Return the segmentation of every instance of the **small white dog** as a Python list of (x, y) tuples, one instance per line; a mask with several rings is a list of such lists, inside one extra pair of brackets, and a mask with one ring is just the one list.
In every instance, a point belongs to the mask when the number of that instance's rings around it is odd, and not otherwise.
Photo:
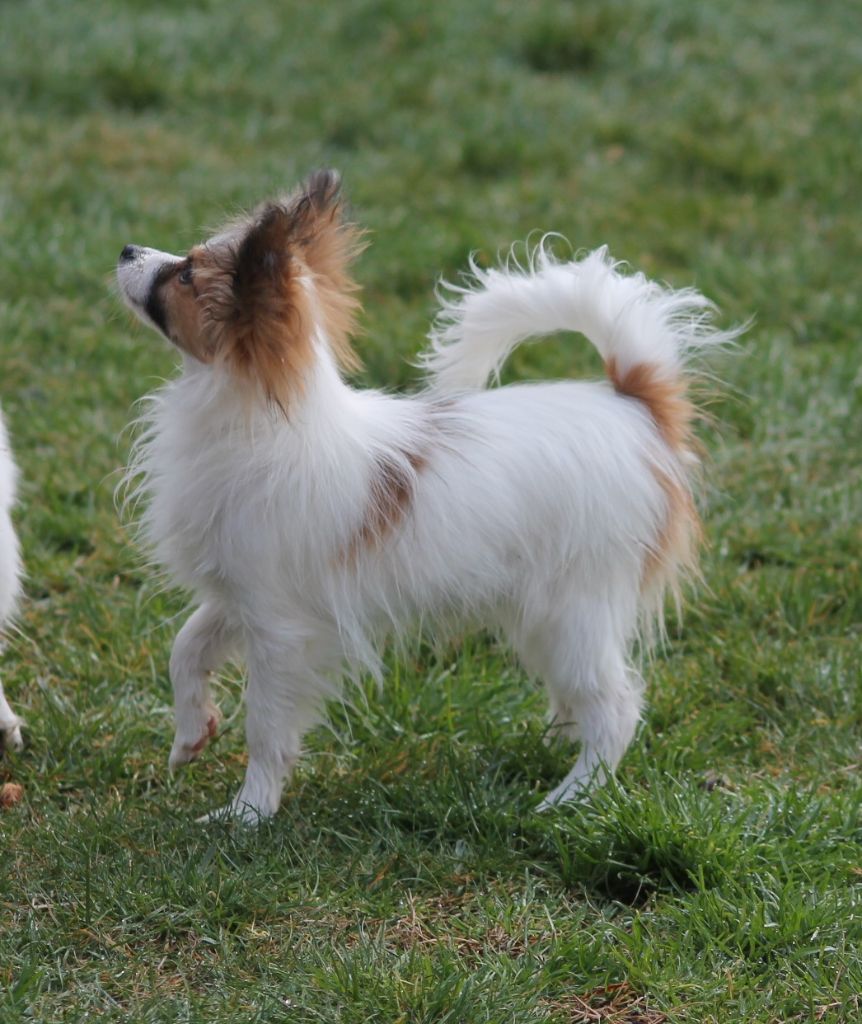
[[(446, 301), (423, 361), (429, 376), (427, 389), (410, 397), (352, 388), (341, 374), (357, 364), (348, 343), (358, 305), (348, 266), (360, 245), (357, 229), (342, 220), (337, 175), (324, 170), (287, 198), (265, 204), (182, 257), (131, 245), (122, 251), (117, 270), (120, 291), (134, 313), (176, 345), (184, 358), (181, 376), (150, 397), (129, 473), (133, 494), (145, 499), (144, 538), (175, 583), (192, 591), (198, 606), (176, 638), (170, 664), (177, 713), (171, 767), (195, 759), (218, 726), (207, 677), (229, 657), (244, 657), (248, 672), (246, 701), (249, 759), (245, 780), (229, 810), (249, 822), (276, 812), (285, 778), (300, 755), (301, 741), (346, 672), (380, 672), (379, 641), (422, 620), (480, 624), (502, 633), (530, 671), (547, 683), (553, 726), (582, 743), (579, 760), (543, 805), (568, 800), (616, 766), (633, 736), (640, 715), (642, 680), (630, 657), (639, 628), (660, 616), (664, 595), (694, 563), (698, 524), (692, 493), (694, 408), (686, 395), (686, 358), (693, 350), (730, 338), (709, 328), (710, 303), (694, 291), (669, 291), (637, 275), (623, 275), (603, 248), (576, 262), (559, 263), (540, 245), (526, 261), (480, 271)], [(532, 383), (486, 390), (511, 350), (523, 339), (560, 330), (583, 332), (604, 358), (609, 382)]]
[[(6, 625), (13, 615), (20, 587), (20, 576), (21, 568), (18, 541), (12, 524), (10, 512), (14, 502), (16, 471), (4, 421), (0, 412), (0, 628)], [(0, 681), (0, 739), (14, 749), (22, 748), (21, 720), (12, 710), (6, 699), (3, 687)]]

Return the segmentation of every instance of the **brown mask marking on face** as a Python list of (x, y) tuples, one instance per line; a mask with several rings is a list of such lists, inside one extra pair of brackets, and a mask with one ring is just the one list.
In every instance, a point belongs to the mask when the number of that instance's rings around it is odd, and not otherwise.
[[(210, 362), (213, 358), (213, 349), (206, 327), (202, 299), (198, 283), (199, 268), (197, 251), (193, 250), (186, 260), (173, 266), (170, 273), (160, 284), (160, 299), (165, 312), (169, 337), (180, 349), (202, 362)], [(191, 272), (191, 280), (186, 279)]]

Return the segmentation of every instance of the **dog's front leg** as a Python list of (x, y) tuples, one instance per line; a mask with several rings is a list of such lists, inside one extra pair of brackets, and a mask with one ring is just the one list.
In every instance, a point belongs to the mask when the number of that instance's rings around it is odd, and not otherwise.
[(170, 661), (170, 674), (174, 693), (176, 728), (174, 743), (169, 758), (170, 770), (195, 759), (216, 731), (221, 714), (210, 698), (209, 674), (218, 669), (231, 654), (237, 642), (238, 634), (229, 624), (221, 610), (215, 604), (207, 602), (195, 611), (182, 628), (175, 639)]
[(246, 733), (249, 757), (245, 778), (239, 793), (229, 806), (207, 816), (206, 821), (226, 814), (249, 824), (254, 824), (275, 814), (279, 806), (284, 783), (299, 757), (303, 735), (316, 719), (319, 706), (319, 679), (307, 661), (307, 644), (278, 641), (253, 636), (248, 639), (247, 659), (248, 681), (246, 692)]

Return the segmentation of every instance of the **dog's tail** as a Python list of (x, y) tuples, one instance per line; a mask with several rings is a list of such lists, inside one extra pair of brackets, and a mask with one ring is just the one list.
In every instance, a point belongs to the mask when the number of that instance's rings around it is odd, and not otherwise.
[(718, 331), (710, 324), (714, 306), (694, 289), (672, 290), (649, 281), (642, 274), (624, 274), (603, 247), (576, 261), (558, 262), (542, 243), (527, 254), (525, 267), (512, 258), (501, 267), (482, 270), (471, 260), (471, 274), (462, 286), (445, 285), (441, 311), (430, 336), (431, 345), (421, 359), (433, 391), (455, 394), (484, 388), (499, 372), (510, 352), (523, 340), (560, 331), (583, 333), (600, 353), (609, 379), (617, 393), (643, 402), (672, 456), (657, 471), (668, 498), (667, 522), (651, 556), (654, 573), (647, 564), (646, 574), (675, 589), (680, 568), (693, 567), (697, 520), (692, 499), (688, 467), (696, 462), (692, 433), (696, 410), (688, 392), (691, 374), (686, 368), (692, 354), (706, 347), (728, 343), (742, 330)]
[(502, 267), (482, 270), (471, 259), (470, 272), (463, 285), (442, 284), (441, 309), (430, 336), (431, 346), (420, 359), (435, 389), (451, 393), (481, 389), (497, 377), (510, 352), (523, 341), (560, 331), (583, 333), (602, 356), (609, 377), (617, 390), (627, 394), (640, 392), (645, 377), (663, 381), (665, 388), (682, 389), (685, 363), (692, 351), (732, 340), (740, 331), (718, 332), (709, 325), (714, 306), (694, 289), (670, 290), (648, 280), (641, 274), (624, 274), (603, 246), (579, 260), (559, 263), (542, 243), (528, 253), (524, 267), (512, 257)]

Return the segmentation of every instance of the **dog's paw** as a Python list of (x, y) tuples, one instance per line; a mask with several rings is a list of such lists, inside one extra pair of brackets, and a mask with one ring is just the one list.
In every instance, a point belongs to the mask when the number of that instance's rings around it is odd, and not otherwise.
[(19, 751), (23, 748), (23, 739), (21, 729), (23, 724), (22, 720), (16, 717), (14, 720), (4, 720), (0, 728), (0, 747), (7, 747), (12, 750)]
[(208, 703), (195, 717), (195, 722), (182, 722), (178, 719), (177, 729), (169, 758), (169, 769), (172, 771), (179, 767), (196, 759), (206, 745), (216, 734), (220, 718), (220, 713), (214, 704)]
[(588, 795), (590, 787), (590, 778), (577, 777), (571, 779), (567, 778), (559, 785), (548, 793), (537, 806), (536, 810), (541, 813), (583, 799)]
[(587, 758), (582, 755), (559, 785), (549, 792), (537, 807), (538, 811), (543, 812), (570, 803), (586, 799), (594, 788), (605, 785), (611, 773), (602, 762)]
[(263, 811), (248, 803), (236, 800), (231, 803), (210, 812), (196, 819), (198, 824), (211, 824), (215, 822), (234, 822), (243, 826), (253, 828), (259, 826), (261, 822), (269, 819), (272, 815)]

